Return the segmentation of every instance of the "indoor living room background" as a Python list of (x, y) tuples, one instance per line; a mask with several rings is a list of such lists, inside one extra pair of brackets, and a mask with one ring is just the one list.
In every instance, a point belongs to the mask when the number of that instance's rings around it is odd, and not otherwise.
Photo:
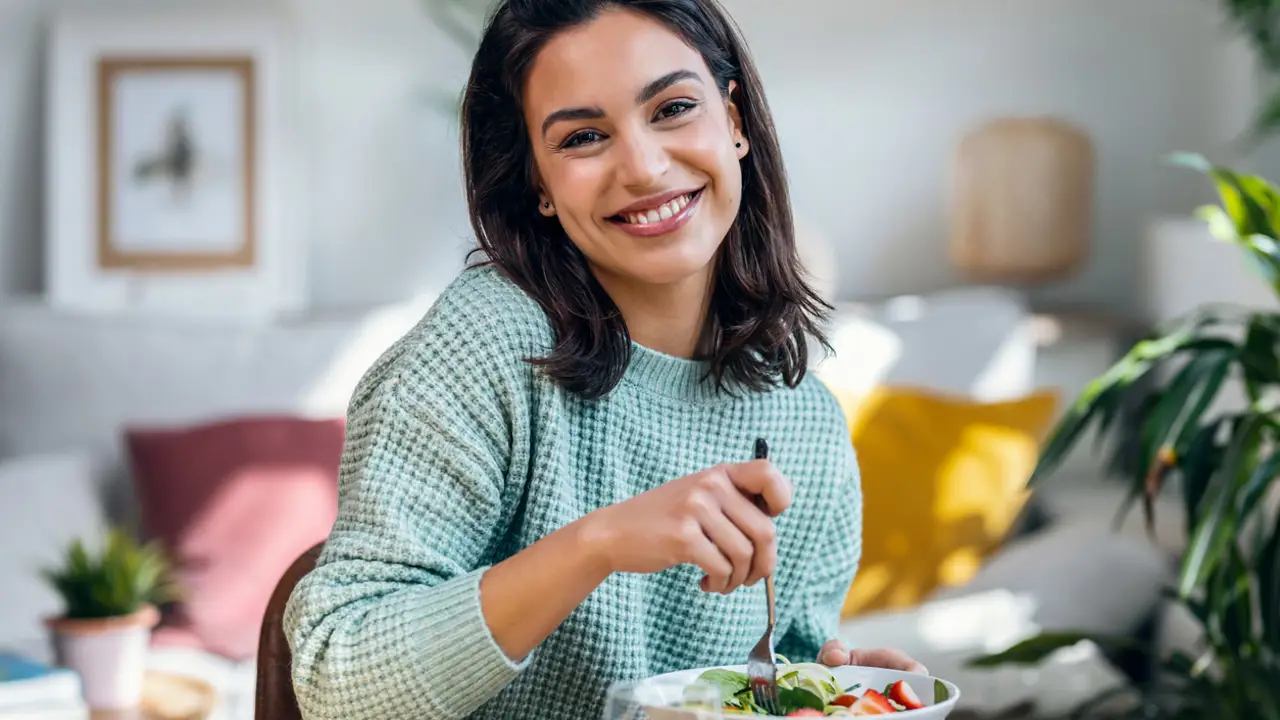
[[(0, 718), (142, 718), (252, 719), (262, 610), (283, 571), (333, 523), (346, 406), (356, 382), (386, 347), (419, 320), (473, 247), (460, 170), (456, 97), (467, 75), (480, 3), (454, 0), (5, 0), (0, 3)], [(1111, 453), (1088, 438), (1032, 493), (1025, 487), (1050, 436), (1082, 391), (1164, 323), (1211, 302), (1274, 310), (1276, 296), (1230, 243), (1214, 242), (1195, 208), (1219, 199), (1206, 175), (1164, 161), (1179, 151), (1280, 181), (1280, 152), (1274, 142), (1241, 143), (1267, 103), (1275, 69), (1221, 0), (893, 0), (722, 0), (756, 54), (786, 159), (803, 260), (832, 304), (834, 353), (814, 368), (842, 401), (864, 472), (866, 556), (845, 607), (840, 633), (853, 644), (899, 647), (963, 690), (954, 718), (1059, 718), (1107, 688), (1133, 689), (1156, 673), (1152, 658), (1201, 652), (1201, 624), (1165, 591), (1177, 584), (1189, 546), (1185, 504), (1176, 488), (1157, 494), (1149, 531), (1139, 502), (1118, 522), (1134, 472), (1109, 472)], [(75, 539), (98, 549), (112, 527), (167, 551), (180, 590), (134, 657), (143, 669), (137, 710), (94, 709), (100, 681), (56, 669), (55, 638), (67, 602), (40, 570), (61, 565)], [(178, 193), (201, 181), (226, 185), (189, 209), (185, 251), (163, 247), (161, 237), (120, 241), (103, 227), (142, 226), (153, 196), (128, 184), (153, 172)], [(1053, 630), (1128, 638), (1155, 651), (1148, 657), (1083, 639), (1022, 664), (975, 665), (971, 660)], [(192, 128), (218, 159), (192, 175), (182, 158)], [(217, 245), (213, 227), (244, 231), (235, 245)], [(1217, 410), (1239, 402), (1231, 380)], [(1270, 19), (1280, 17), (1280, 3), (1257, 2)], [(1127, 437), (1141, 443), (1142, 414)]]

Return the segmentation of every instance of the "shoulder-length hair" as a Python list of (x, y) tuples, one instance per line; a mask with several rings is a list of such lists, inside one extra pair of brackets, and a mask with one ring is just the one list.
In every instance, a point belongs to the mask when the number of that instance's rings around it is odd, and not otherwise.
[(701, 54), (724, 98), (730, 93), (730, 81), (736, 81), (735, 100), (751, 150), (741, 162), (743, 187), (739, 212), (717, 255), (712, 294), (697, 356), (723, 391), (729, 379), (756, 391), (781, 382), (794, 387), (806, 373), (809, 337), (829, 348), (821, 326), (831, 308), (806, 281), (797, 253), (785, 168), (761, 79), (735, 26), (714, 0), (502, 0), (492, 13), (475, 57), (462, 102), (461, 135), (467, 199), (480, 253), (535, 300), (548, 315), (556, 340), (548, 356), (532, 359), (565, 388), (592, 399), (608, 393), (622, 377), (630, 361), (631, 342), (625, 321), (557, 220), (538, 214), (534, 161), (523, 111), (523, 87), (528, 71), (541, 48), (556, 34), (591, 20), (606, 8), (617, 7), (644, 14), (664, 24)]

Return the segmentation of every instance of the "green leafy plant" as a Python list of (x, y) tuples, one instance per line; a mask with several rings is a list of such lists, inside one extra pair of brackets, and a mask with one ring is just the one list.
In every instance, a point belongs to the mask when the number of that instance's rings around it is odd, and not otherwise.
[[(1280, 486), (1280, 312), (1220, 304), (1198, 308), (1135, 345), (1119, 362), (1089, 384), (1053, 430), (1028, 485), (1035, 486), (1058, 468), (1069, 453), (1093, 431), (1097, 443), (1131, 430), (1135, 441), (1127, 462), (1111, 465), (1130, 485), (1119, 515), (1123, 519), (1140, 502), (1151, 533), (1155, 498), (1162, 492), (1177, 492), (1186, 515), (1188, 540), (1175, 587), (1166, 590), (1170, 600), (1185, 607), (1198, 624), (1203, 638), (1195, 655), (1177, 651), (1166, 657), (1149, 657), (1156, 670), (1140, 687), (1122, 688), (1133, 699), (1128, 716), (1171, 719), (1280, 720), (1280, 519), (1269, 500)], [(1213, 181), (1221, 203), (1196, 210), (1217, 240), (1233, 244), (1280, 299), (1280, 191), (1266, 180), (1213, 165), (1199, 155), (1175, 155), (1172, 163), (1202, 172)], [(976, 659), (977, 666), (1038, 662), (1059, 649), (1089, 639), (1105, 649), (1151, 653), (1129, 639), (1096, 637), (1085, 633), (1062, 632), (1031, 638), (1003, 652)], [(1243, 391), (1238, 402), (1229, 402), (1234, 388)]]
[(44, 570), (43, 575), (65, 602), (65, 619), (95, 619), (129, 615), (149, 604), (158, 605), (177, 598), (176, 587), (170, 579), (170, 565), (157, 543), (139, 544), (123, 531), (114, 528), (108, 535), (102, 551), (92, 555), (79, 538), (71, 542), (59, 567)]
[(1251, 142), (1261, 141), (1280, 129), (1280, 87), (1276, 86), (1280, 78), (1280, 0), (1221, 0), (1224, 13), (1229, 24), (1246, 39), (1257, 59), (1259, 68), (1266, 75), (1263, 80), (1268, 83), (1267, 96), (1256, 113), (1247, 138)]

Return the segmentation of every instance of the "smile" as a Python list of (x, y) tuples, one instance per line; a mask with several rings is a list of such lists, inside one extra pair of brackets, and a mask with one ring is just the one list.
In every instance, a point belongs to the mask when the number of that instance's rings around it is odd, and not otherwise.
[(624, 231), (637, 236), (652, 237), (670, 233), (685, 225), (695, 214), (704, 188), (673, 198), (655, 207), (643, 211), (623, 212), (608, 219)]

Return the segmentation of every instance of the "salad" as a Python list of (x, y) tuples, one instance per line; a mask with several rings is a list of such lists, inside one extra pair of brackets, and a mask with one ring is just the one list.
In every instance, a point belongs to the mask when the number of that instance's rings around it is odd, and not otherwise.
[[(862, 688), (859, 683), (843, 689), (829, 668), (817, 663), (789, 663), (780, 658), (777, 679), (781, 714), (786, 717), (845, 717), (890, 714), (926, 707), (907, 683), (899, 680), (882, 689)], [(732, 669), (712, 669), (704, 672), (697, 678), (700, 683), (717, 686), (724, 701), (723, 714), (754, 716), (769, 715), (753, 701), (747, 674)], [(934, 703), (946, 700), (947, 690), (940, 681), (935, 680)]]

